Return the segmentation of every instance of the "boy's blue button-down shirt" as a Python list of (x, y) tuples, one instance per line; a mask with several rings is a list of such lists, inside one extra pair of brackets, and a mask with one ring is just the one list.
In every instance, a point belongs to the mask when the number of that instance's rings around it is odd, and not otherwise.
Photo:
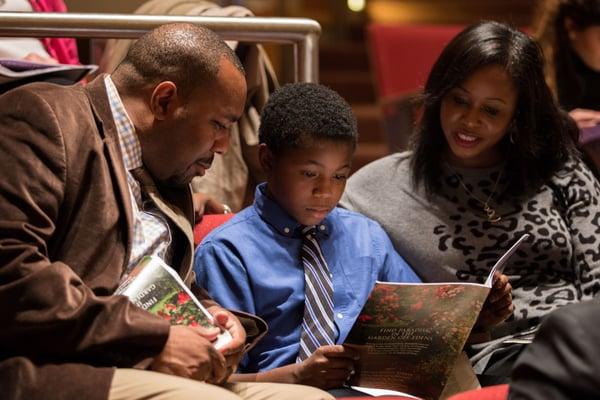
[[(217, 228), (206, 237), (196, 252), (195, 269), (198, 284), (207, 289), (211, 296), (224, 307), (253, 313), (264, 319), (269, 324), (269, 332), (247, 355), (240, 366), (242, 372), (259, 372), (294, 363), (298, 353), (304, 309), (304, 272), (299, 257), (301, 241), (299, 230), (300, 225), (277, 204), (265, 195), (265, 184), (257, 186), (254, 205), (243, 210), (228, 222)], [(334, 305), (335, 321), (339, 332), (337, 343), (343, 343), (374, 285), (376, 280), (398, 282), (420, 282), (419, 278), (394, 249), (387, 235), (377, 223), (360, 214), (336, 207), (317, 227), (319, 242), (330, 269), (334, 288)]]

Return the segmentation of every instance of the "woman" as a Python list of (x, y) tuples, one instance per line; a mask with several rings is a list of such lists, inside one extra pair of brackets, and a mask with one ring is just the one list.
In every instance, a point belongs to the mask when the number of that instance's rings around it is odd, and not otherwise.
[(544, 50), (546, 66), (546, 79), (549, 85), (554, 91), (561, 106), (567, 110), (581, 129), (597, 125), (600, 121), (600, 72), (600, 5), (600, 0), (547, 0), (542, 3), (534, 24), (535, 36)]
[(491, 330), (489, 340), (473, 348), (476, 373), (483, 374), (482, 384), (504, 382), (523, 345), (515, 342), (527, 342), (543, 316), (561, 306), (593, 297), (600, 287), (600, 254), (597, 236), (600, 231), (599, 186), (589, 169), (581, 161), (571, 137), (576, 128), (572, 121), (558, 109), (544, 80), (541, 50), (528, 36), (505, 25), (493, 22), (484, 22), (467, 28), (449, 43), (433, 67), (425, 87), (424, 112), (413, 141), (413, 151), (391, 155), (366, 166), (350, 178), (342, 202), (345, 207), (359, 211), (380, 222), (398, 250), (424, 281), (481, 281), (500, 255), (522, 234), (529, 233), (531, 237), (510, 260), (504, 272), (511, 280), (515, 310), (513, 316)]

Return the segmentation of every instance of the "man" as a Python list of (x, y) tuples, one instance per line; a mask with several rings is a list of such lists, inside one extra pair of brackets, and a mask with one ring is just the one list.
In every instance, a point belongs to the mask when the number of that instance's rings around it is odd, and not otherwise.
[[(190, 25), (173, 24), (161, 27), (140, 38), (112, 76), (100, 76), (84, 88), (37, 84), (25, 86), (0, 97), (0, 167), (5, 175), (0, 181), (0, 379), (3, 399), (135, 399), (158, 398), (181, 399), (218, 399), (261, 398), (327, 398), (326, 394), (305, 387), (267, 384), (230, 385), (225, 389), (211, 384), (222, 384), (236, 367), (243, 351), (252, 345), (238, 319), (209, 299), (203, 290), (192, 288), (221, 325), (228, 329), (234, 339), (218, 352), (211, 344), (217, 330), (175, 326), (132, 305), (124, 296), (111, 296), (117, 286), (143, 255), (155, 254), (174, 267), (187, 283), (195, 280), (191, 270), (193, 209), (189, 181), (209, 168), (215, 153), (223, 153), (228, 147), (228, 130), (243, 111), (246, 87), (242, 68), (234, 54), (218, 36), (209, 30)], [(259, 319), (245, 318), (257, 336), (261, 329)]]
[(600, 300), (596, 299), (567, 306), (551, 313), (542, 323), (536, 337), (516, 362), (512, 375), (509, 396), (511, 400), (539, 400), (595, 399), (600, 398), (600, 334), (597, 325), (600, 314)]

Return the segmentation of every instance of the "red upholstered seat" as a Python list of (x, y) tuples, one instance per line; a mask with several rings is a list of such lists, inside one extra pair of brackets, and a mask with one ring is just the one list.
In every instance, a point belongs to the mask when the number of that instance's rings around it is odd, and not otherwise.
[[(509, 388), (508, 384), (502, 384), (500, 385), (496, 385), (474, 390), (470, 390), (465, 392), (459, 393), (448, 398), (448, 400), (507, 400)], [(410, 399), (414, 400), (414, 398), (402, 396), (380, 396), (375, 398), (378, 400), (387, 400)], [(337, 400), (363, 400), (374, 399), (374, 397), (348, 397), (339, 399)]]
[(337, 400), (375, 400), (373, 399), (382, 400), (404, 400), (402, 399), (410, 400), (414, 400), (414, 397), (396, 396), (384, 396), (370, 397), (364, 396), (366, 397), (351, 397), (337, 398)]
[(466, 391), (466, 392), (459, 393), (448, 398), (448, 400), (504, 400), (508, 399), (509, 384), (502, 384), (500, 385), (489, 386), (479, 389)]
[(408, 139), (413, 127), (416, 117), (415, 95), (421, 91), (433, 65), (445, 46), (464, 27), (457, 25), (446, 25), (371, 24), (367, 29), (371, 63), (377, 85), (378, 99), (384, 115), (384, 128), (392, 152), (406, 148)]
[(371, 61), (375, 71), (378, 91), (379, 96), (384, 99), (396, 97), (420, 90), (423, 86), (433, 64), (445, 46), (464, 27), (459, 25), (431, 25), (371, 24), (368, 28)]
[(201, 221), (195, 225), (194, 230), (194, 244), (197, 246), (203, 239), (208, 233), (218, 226), (232, 218), (236, 214), (232, 213), (226, 214), (208, 214), (204, 215)]

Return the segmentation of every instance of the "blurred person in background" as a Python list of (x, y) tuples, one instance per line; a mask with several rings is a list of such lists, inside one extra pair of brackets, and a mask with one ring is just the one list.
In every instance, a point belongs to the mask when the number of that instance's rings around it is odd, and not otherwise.
[[(17, 38), (7, 37), (5, 38), (0, 38), (0, 58), (23, 59), (36, 62), (47, 63), (79, 64), (78, 52), (75, 40), (71, 38)], [(66, 12), (67, 10), (63, 0), (0, 0), (0, 12)]]
[(546, 81), (553, 91), (561, 107), (568, 111), (580, 129), (594, 126), (600, 123), (600, 0), (547, 0), (542, 2), (534, 22), (534, 35), (542, 47), (545, 59)]

